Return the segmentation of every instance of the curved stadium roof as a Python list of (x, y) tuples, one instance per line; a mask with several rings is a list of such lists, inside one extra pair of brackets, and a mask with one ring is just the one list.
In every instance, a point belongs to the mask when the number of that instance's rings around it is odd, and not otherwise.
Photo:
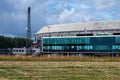
[(119, 21), (115, 20), (117, 21), (107, 21), (99, 22), (101, 21), (97, 22), (89, 22), (75, 23), (64, 24), (50, 25), (42, 27), (36, 34), (48, 33), (48, 32), (52, 33), (50, 32), (61, 32), (76, 31), (82, 31), (86, 29), (87, 30), (105, 30), (116, 29), (120, 29), (120, 19)]

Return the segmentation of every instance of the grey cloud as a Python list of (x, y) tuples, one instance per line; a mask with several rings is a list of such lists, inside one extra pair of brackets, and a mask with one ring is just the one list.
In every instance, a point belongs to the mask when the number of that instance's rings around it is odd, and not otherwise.
[(116, 9), (114, 8), (119, 9), (120, 5), (118, 4), (120, 4), (120, 0), (93, 0), (94, 5), (93, 3), (95, 9), (98, 10), (105, 10), (109, 9), (108, 10), (112, 9)]
[[(28, 6), (31, 6), (31, 19), (32, 35), (33, 35), (42, 27), (49, 24), (67, 23), (78, 22), (92, 21), (107, 20), (113, 20), (120, 19), (120, 18), (117, 18), (120, 16), (119, 13), (119, 5), (118, 5), (120, 2), (119, 0), (83, 0), (0, 0), (0, 25), (1, 23), (0, 30), (0, 34), (4, 34), (16, 36), (20, 36), (25, 37), (26, 35), (26, 28), (27, 24), (26, 20), (27, 16), (27, 11), (26, 11)], [(53, 5), (56, 1), (57, 5)], [(106, 2), (107, 1), (108, 5), (105, 4)], [(52, 7), (49, 6), (52, 5)], [(114, 2), (115, 1), (117, 2)]]

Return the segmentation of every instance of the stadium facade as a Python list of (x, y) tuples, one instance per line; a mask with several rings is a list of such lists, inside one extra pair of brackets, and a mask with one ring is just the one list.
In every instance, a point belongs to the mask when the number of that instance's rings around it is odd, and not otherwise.
[(64, 24), (50, 25), (42, 27), (35, 35), (35, 41), (38, 43), (42, 53), (57, 53), (61, 54), (78, 55), (113, 55), (120, 55), (120, 22), (119, 20), (117, 21), (112, 21), (90, 22), (76, 23)]

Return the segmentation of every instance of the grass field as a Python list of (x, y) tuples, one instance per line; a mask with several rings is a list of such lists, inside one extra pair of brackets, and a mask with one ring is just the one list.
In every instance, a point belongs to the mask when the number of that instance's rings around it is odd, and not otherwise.
[(96, 62), (76, 61), (0, 61), (0, 80), (120, 80), (120, 62), (103, 62), (105, 61)]

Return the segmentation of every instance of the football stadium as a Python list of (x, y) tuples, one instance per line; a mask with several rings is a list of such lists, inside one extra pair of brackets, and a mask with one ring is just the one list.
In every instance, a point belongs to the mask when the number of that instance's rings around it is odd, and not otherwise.
[(71, 55), (79, 55), (81, 56), (88, 55), (92, 56), (97, 55), (105, 55), (116, 56), (120, 56), (120, 21), (118, 20), (114, 20), (116, 21), (104, 21), (90, 22), (72, 23), (64, 24), (48, 25), (41, 28), (35, 35), (35, 40), (39, 45), (41, 52), (41, 53), (46, 54), (54, 54)]

